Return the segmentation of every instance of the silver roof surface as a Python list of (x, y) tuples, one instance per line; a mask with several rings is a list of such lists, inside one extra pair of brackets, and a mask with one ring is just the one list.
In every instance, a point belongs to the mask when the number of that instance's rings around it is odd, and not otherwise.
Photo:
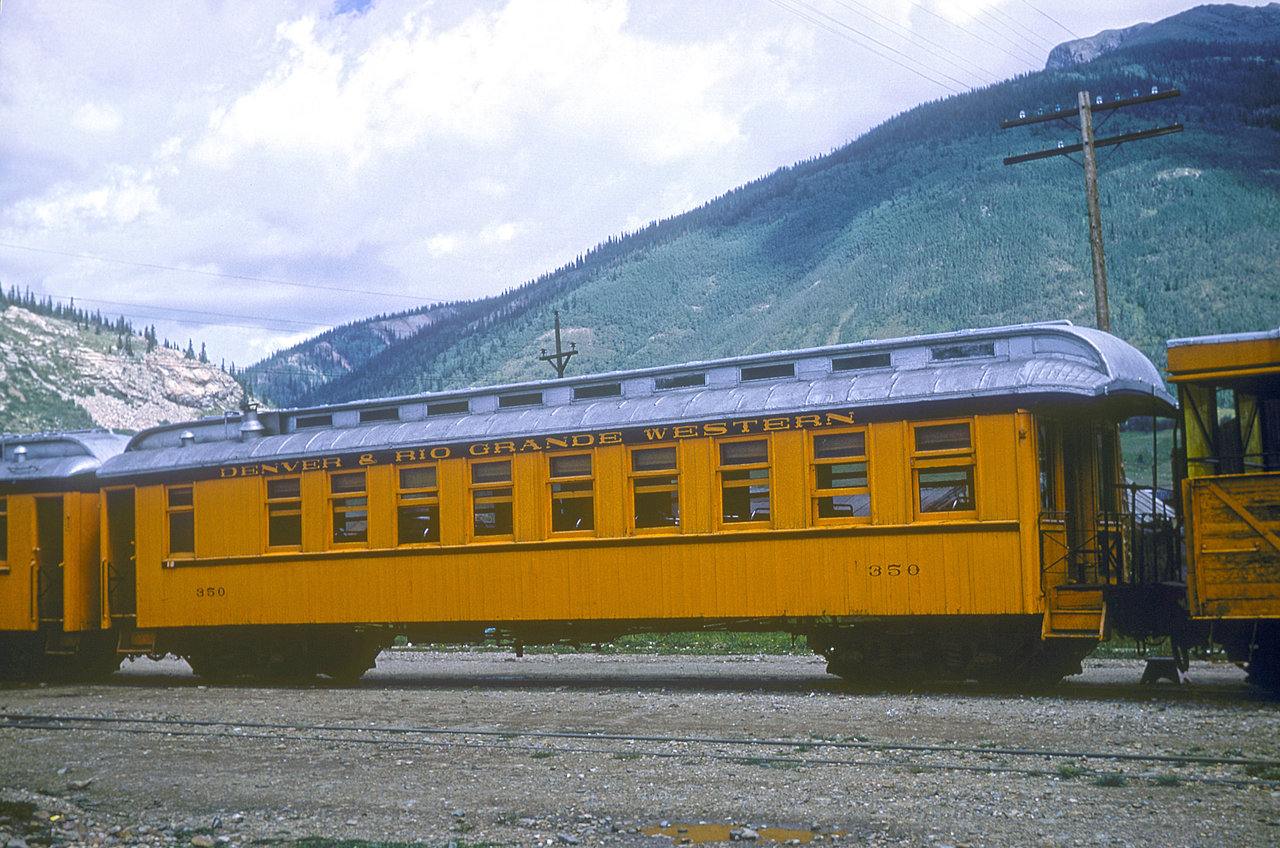
[(1171, 348), (1191, 345), (1254, 341), (1280, 338), (1280, 328), (1273, 330), (1181, 338), (1167, 340), (1166, 348)]
[(103, 460), (122, 453), (130, 438), (103, 430), (84, 430), (56, 433), (45, 433), (29, 435), (0, 435), (0, 491), (48, 484), (53, 485), (96, 472)]
[[(1064, 321), (983, 329), (755, 355), (647, 369), (262, 413), (263, 435), (241, 441), (239, 414), (149, 429), (135, 436), (125, 452), (106, 461), (99, 473), (104, 478), (168, 472), (219, 465), (392, 448), (564, 434), (768, 415), (800, 414), (824, 409), (869, 411), (903, 407), (1033, 408), (1084, 402), (1100, 403), (1114, 416), (1167, 413), (1175, 405), (1153, 363), (1133, 347), (1111, 335)], [(744, 381), (742, 368), (792, 364), (795, 375)], [(615, 383), (619, 385), (619, 396), (574, 401), (574, 388)], [(655, 378), (704, 374), (705, 385), (674, 389), (655, 388)], [(890, 364), (834, 371), (833, 361), (888, 355)], [(542, 392), (541, 404), (501, 408), (500, 397)], [(428, 416), (428, 406), (467, 401), (470, 412)], [(360, 414), (395, 408), (399, 420), (360, 423)], [(300, 418), (332, 416), (331, 426), (298, 427)]]

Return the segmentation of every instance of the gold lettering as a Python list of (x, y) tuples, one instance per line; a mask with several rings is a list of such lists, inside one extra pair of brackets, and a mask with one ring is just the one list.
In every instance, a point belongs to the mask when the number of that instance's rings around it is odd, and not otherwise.
[(613, 444), (618, 444), (622, 442), (622, 432), (607, 432), (600, 434), (599, 441), (600, 445)]
[(302, 462), (302, 471), (320, 470), (321, 466), (321, 459), (304, 459)]
[(279, 474), (279, 466), (275, 464), (260, 463), (259, 468), (261, 474)]
[(442, 459), (449, 458), (451, 454), (449, 447), (437, 447), (430, 450), (430, 457), (437, 460)]
[(411, 462), (417, 459), (419, 451), (413, 450), (399, 450), (395, 452), (395, 463)]
[(791, 422), (789, 418), (770, 418), (764, 420), (764, 430), (769, 431), (789, 429)]
[(469, 451), (470, 455), (475, 456), (481, 456), (488, 455), (490, 451), (489, 445), (484, 443), (478, 443), (470, 446)]
[(220, 467), (220, 477), (225, 478), (237, 477), (237, 469), (234, 467)]
[(797, 428), (818, 427), (822, 426), (822, 420), (820, 415), (802, 415), (795, 417), (795, 425)]
[(240, 466), (240, 476), (259, 476), (259, 468), (256, 466)]
[(703, 430), (704, 434), (710, 436), (718, 436), (727, 434), (728, 430), (728, 425), (723, 422), (716, 422), (704, 425)]
[(358, 464), (363, 466), (375, 464), (375, 460), (372, 454), (364, 454), (359, 457)]
[(826, 414), (826, 423), (829, 425), (835, 423), (854, 424), (855, 422), (852, 412), (847, 415), (839, 413), (830, 412)]
[(673, 434), (675, 438), (688, 438), (698, 436), (698, 428), (694, 425), (678, 425), (673, 428)]
[(752, 419), (748, 420), (734, 422), (730, 425), (735, 428), (741, 433), (748, 433), (752, 432), (751, 425), (760, 423), (757, 419)]
[(526, 439), (521, 446), (521, 451), (539, 451), (544, 449), (536, 440), (530, 439)]
[(553, 437), (547, 437), (545, 441), (548, 449), (555, 448), (553, 447), (566, 448), (570, 446), (567, 440)]
[(286, 472), (295, 472), (299, 470), (300, 466), (298, 462), (286, 462), (288, 461), (282, 463), (282, 467), (284, 468)]
[(515, 441), (502, 441), (493, 443), (493, 450), (494, 454), (509, 453), (516, 453)]
[(594, 434), (578, 434), (571, 437), (571, 446), (578, 447), (590, 446), (594, 444), (595, 440)]
[(659, 441), (666, 438), (666, 428), (653, 428), (651, 429), (646, 429), (645, 434), (646, 438), (651, 441)]
[(335, 468), (342, 468), (341, 458), (337, 457), (325, 457), (322, 466), (324, 469)]

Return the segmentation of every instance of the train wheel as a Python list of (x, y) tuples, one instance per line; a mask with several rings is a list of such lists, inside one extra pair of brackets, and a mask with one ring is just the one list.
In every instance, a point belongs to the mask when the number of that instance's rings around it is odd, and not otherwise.
[(355, 682), (368, 670), (375, 666), (376, 657), (382, 650), (381, 640), (374, 638), (353, 636), (349, 644), (333, 646), (321, 660), (319, 664), (319, 673), (327, 677), (336, 683), (347, 685)]
[(119, 669), (121, 661), (116, 649), (114, 631), (83, 636), (74, 654), (54, 657), (50, 665), (50, 671), (60, 679), (79, 681), (98, 681), (104, 679)]
[(234, 680), (238, 675), (234, 659), (223, 652), (207, 648), (202, 648), (185, 654), (185, 658), (195, 675), (211, 683), (225, 683)]
[(1040, 688), (1057, 684), (1062, 678), (1082, 672), (1081, 660), (1096, 647), (1096, 640), (1086, 639), (1063, 639), (1041, 640), (1037, 638), (1024, 644), (1017, 650), (1006, 653), (999, 664), (990, 667), (977, 678), (984, 683), (1022, 688)]
[(182, 652), (196, 675), (212, 682), (228, 682), (238, 679), (260, 682), (299, 685), (312, 682), (322, 676), (334, 682), (352, 683), (371, 667), (382, 647), (382, 634), (345, 628), (318, 628), (306, 630), (271, 628), (210, 635), (197, 633)]
[(43, 645), (34, 634), (23, 633), (9, 636), (0, 640), (0, 680), (23, 680), (37, 677), (42, 667)]
[(882, 686), (896, 688), (934, 682), (976, 680), (982, 683), (1026, 688), (1050, 685), (1081, 670), (1080, 661), (1097, 643), (1092, 640), (1041, 640), (1038, 618), (1023, 617), (1016, 619), (981, 618), (936, 620), (884, 621), (822, 626), (806, 634), (813, 649), (828, 660), (828, 671), (860, 687)]

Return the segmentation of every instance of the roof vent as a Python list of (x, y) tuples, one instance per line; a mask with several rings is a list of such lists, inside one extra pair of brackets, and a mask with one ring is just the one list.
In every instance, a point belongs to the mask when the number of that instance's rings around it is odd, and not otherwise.
[(185, 430), (179, 435), (180, 442), (180, 446), (185, 448), (194, 445), (195, 441), (195, 434), (189, 430)]
[(257, 404), (251, 403), (246, 403), (243, 409), (244, 413), (240, 429), (240, 441), (252, 441), (264, 436), (265, 428), (258, 418), (257, 411)]
[(19, 445), (13, 450), (13, 456), (14, 462), (19, 463), (25, 462), (27, 458), (27, 447)]

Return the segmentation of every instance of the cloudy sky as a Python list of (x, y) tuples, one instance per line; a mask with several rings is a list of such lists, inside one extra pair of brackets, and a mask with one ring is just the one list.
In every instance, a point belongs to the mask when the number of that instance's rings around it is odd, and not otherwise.
[(211, 357), (242, 365), (337, 324), (442, 300), (483, 296), (522, 284), (614, 235), (687, 209), (784, 165), (827, 152), (915, 105), (1042, 67), (1050, 47), (1062, 41), (1173, 14), (1196, 4), (1187, 0), (589, 0), (255, 0), (6, 0), (0, 17), (0, 283), (128, 318), (175, 341), (207, 341)]

